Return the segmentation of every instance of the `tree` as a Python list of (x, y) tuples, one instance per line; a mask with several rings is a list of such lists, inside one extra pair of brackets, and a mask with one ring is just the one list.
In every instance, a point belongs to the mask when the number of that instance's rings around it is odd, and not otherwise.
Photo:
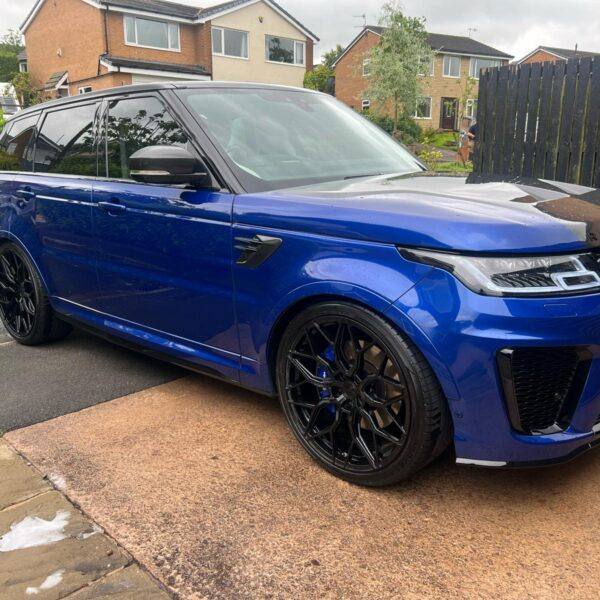
[(332, 70), (334, 64), (345, 50), (339, 43), (335, 48), (323, 54), (322, 63), (328, 68)]
[(18, 54), (24, 49), (21, 33), (11, 30), (0, 38), (0, 81), (6, 82), (11, 81), (14, 76), (19, 72)]
[(45, 99), (44, 94), (33, 84), (29, 73), (19, 73), (12, 79), (11, 83), (14, 88), (17, 98), (22, 108), (26, 108), (44, 101)]
[(332, 70), (324, 64), (316, 65), (310, 72), (308, 70), (304, 78), (304, 88), (311, 89), (327, 93), (331, 93), (331, 79), (334, 75)]
[(426, 77), (421, 74), (430, 72), (427, 67), (433, 59), (433, 53), (428, 43), (424, 19), (405, 16), (397, 1), (393, 0), (383, 6), (380, 24), (386, 28), (381, 37), (380, 43), (371, 50), (369, 58), (370, 83), (369, 96), (381, 107), (392, 107), (394, 123), (394, 135), (398, 135), (398, 123), (401, 116), (413, 116), (421, 91), (421, 86)]

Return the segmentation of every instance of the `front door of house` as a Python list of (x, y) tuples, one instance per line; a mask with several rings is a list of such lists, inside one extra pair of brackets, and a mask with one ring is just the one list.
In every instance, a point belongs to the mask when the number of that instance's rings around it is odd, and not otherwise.
[(443, 97), (441, 100), (441, 109), (440, 128), (446, 130), (455, 130), (458, 111), (458, 98)]

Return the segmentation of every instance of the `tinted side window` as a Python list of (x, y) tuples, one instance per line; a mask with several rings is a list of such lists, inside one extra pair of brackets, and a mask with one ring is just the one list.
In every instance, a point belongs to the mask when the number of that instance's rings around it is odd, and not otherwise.
[(32, 147), (38, 115), (28, 117), (11, 122), (10, 127), (2, 137), (2, 141), (0, 145), (0, 170), (17, 171), (31, 171), (33, 154)]
[(171, 115), (161, 101), (153, 97), (140, 97), (113, 101), (109, 105), (109, 110), (106, 125), (106, 145), (108, 177), (120, 179), (130, 179), (128, 163), (130, 156), (142, 148), (155, 145), (173, 145), (186, 146), (188, 142), (188, 137)]
[(48, 113), (42, 125), (36, 146), (36, 157), (35, 172), (42, 172), (89, 176), (97, 176), (97, 157), (94, 130), (94, 122), (97, 104), (87, 104)]

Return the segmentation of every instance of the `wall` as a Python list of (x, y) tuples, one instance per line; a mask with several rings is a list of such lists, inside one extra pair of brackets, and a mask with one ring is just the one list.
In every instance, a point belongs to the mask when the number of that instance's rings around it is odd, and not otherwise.
[[(61, 71), (68, 71), (71, 82), (87, 78), (98, 73), (98, 57), (104, 50), (104, 40), (102, 18), (102, 13), (93, 7), (79, 0), (46, 0), (32, 23), (25, 33), (29, 69), (33, 83), (41, 88), (52, 74)], [(56, 53), (61, 48), (61, 57)]]
[[(283, 64), (274, 64), (267, 61), (265, 55), (265, 35), (277, 35), (301, 41), (307, 41), (305, 36), (291, 24), (263, 2), (259, 2), (213, 20), (212, 25), (232, 28), (250, 32), (249, 37), (249, 59), (245, 59), (216, 56), (212, 57), (214, 80), (238, 81), (247, 81), (265, 83), (271, 83), (302, 87), (307, 67)], [(312, 43), (309, 48), (307, 43), (306, 62), (312, 68)]]
[(561, 59), (555, 55), (541, 50), (539, 50), (533, 54), (521, 63), (519, 64), (528, 64), (542, 62), (555, 62)]

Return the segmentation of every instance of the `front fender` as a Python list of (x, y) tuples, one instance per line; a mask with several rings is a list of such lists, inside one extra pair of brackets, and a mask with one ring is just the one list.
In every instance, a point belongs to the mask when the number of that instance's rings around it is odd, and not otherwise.
[(256, 270), (235, 264), (233, 269), (236, 298), (237, 317), (242, 359), (242, 380), (249, 386), (272, 392), (272, 375), (269, 371), (269, 341), (278, 323), (295, 312), (294, 307), (329, 298), (341, 299), (362, 304), (381, 314), (395, 301), (408, 291), (430, 271), (429, 267), (404, 260), (393, 245), (266, 229), (264, 230), (236, 225), (233, 234), (248, 237), (258, 234), (280, 237), (283, 242), (279, 250)]

